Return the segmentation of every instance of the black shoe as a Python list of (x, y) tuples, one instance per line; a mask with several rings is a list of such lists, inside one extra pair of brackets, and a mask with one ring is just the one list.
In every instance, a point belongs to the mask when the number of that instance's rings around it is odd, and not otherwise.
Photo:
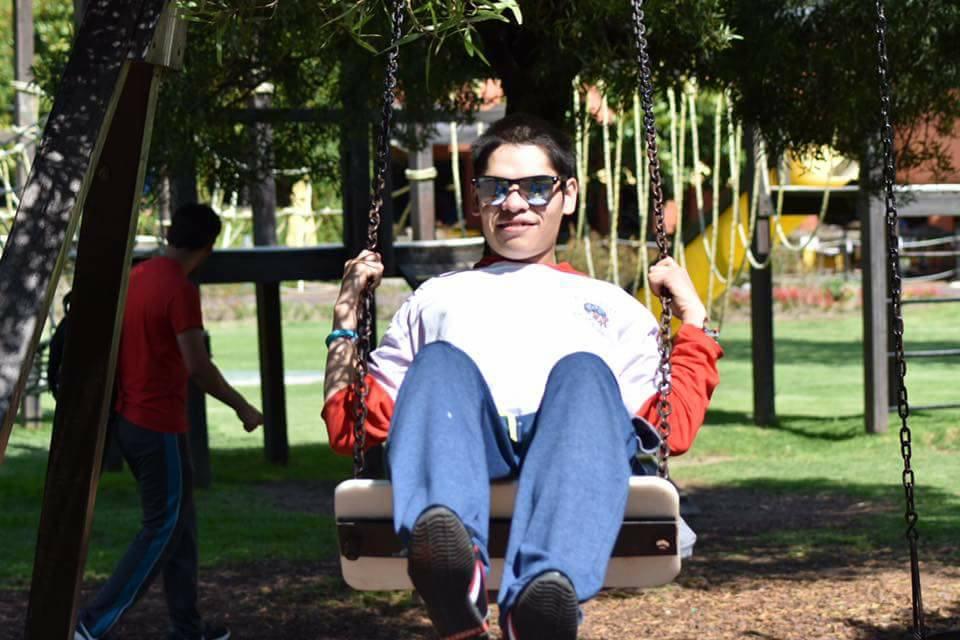
[(556, 571), (548, 571), (536, 577), (523, 589), (512, 609), (507, 615), (504, 633), (506, 640), (576, 640), (579, 617), (578, 599), (572, 584), (566, 576)]
[(430, 507), (422, 513), (413, 527), (408, 552), (408, 573), (415, 588), (423, 599), (434, 628), (443, 640), (487, 639), (488, 626), (487, 618), (488, 610), (484, 566), (468, 532), (459, 518), (446, 507)]
[(171, 631), (168, 636), (168, 640), (228, 640), (232, 637), (229, 629), (225, 626), (206, 623), (200, 636), (188, 636), (183, 634), (178, 631)]

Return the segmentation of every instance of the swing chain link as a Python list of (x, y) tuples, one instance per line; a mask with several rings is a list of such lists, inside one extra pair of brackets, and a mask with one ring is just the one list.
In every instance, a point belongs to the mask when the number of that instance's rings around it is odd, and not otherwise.
[(896, 376), (897, 406), (901, 424), (899, 433), (901, 454), (903, 461), (902, 481), (906, 502), (905, 520), (907, 524), (906, 537), (909, 542), (913, 601), (913, 637), (917, 640), (925, 640), (926, 634), (920, 584), (920, 574), (918, 554), (918, 532), (916, 527), (918, 516), (915, 506), (914, 488), (915, 476), (911, 466), (912, 450), (912, 436), (908, 421), (910, 412), (905, 381), (906, 367), (903, 342), (904, 326), (902, 307), (902, 280), (900, 266), (898, 226), (898, 216), (895, 197), (896, 170), (895, 165), (894, 133), (891, 121), (891, 93), (886, 38), (887, 22), (883, 0), (876, 0), (877, 25), (876, 30), (880, 92), (881, 140), (883, 151), (883, 181), (887, 232), (888, 272), (890, 293), (894, 359), (894, 372)]
[[(644, 130), (647, 149), (651, 191), (653, 196), (654, 229), (659, 253), (658, 261), (670, 256), (670, 245), (665, 226), (663, 191), (653, 104), (653, 81), (644, 20), (643, 0), (631, 0), (632, 17), (637, 49), (637, 61), (640, 74), (640, 90), (642, 107), (644, 112)], [(673, 409), (669, 397), (671, 391), (671, 363), (670, 358), (672, 347), (671, 325), (672, 319), (672, 296), (665, 289), (660, 298), (662, 308), (660, 320), (659, 338), (658, 393), (657, 410), (659, 421), (657, 428), (661, 439), (657, 454), (658, 476), (669, 479), (668, 459), (670, 454), (669, 441), (671, 430), (669, 419)]]
[[(393, 115), (393, 106), (398, 79), (399, 43), (401, 39), (406, 4), (403, 0), (393, 0), (391, 44), (387, 57), (380, 128), (377, 143), (377, 153), (375, 159), (375, 172), (368, 223), (366, 250), (376, 251), (386, 184), (386, 174), (389, 169), (390, 155), (390, 138)], [(359, 477), (365, 468), (366, 424), (368, 413), (367, 399), (370, 391), (367, 381), (369, 355), (373, 341), (374, 294), (372, 285), (367, 285), (362, 292), (358, 312), (358, 337), (355, 344), (356, 352), (356, 369), (353, 383), (354, 401), (354, 437), (353, 466), (354, 476)]]

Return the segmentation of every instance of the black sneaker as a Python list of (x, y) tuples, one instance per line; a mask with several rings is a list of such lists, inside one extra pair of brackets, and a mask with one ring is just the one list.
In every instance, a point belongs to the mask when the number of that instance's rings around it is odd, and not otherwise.
[(504, 634), (506, 640), (576, 640), (579, 617), (578, 599), (572, 584), (566, 576), (556, 571), (548, 571), (536, 577), (524, 588), (506, 619)]
[(222, 625), (218, 625), (206, 623), (200, 636), (191, 637), (183, 634), (177, 631), (171, 631), (168, 635), (168, 640), (228, 640), (232, 637), (228, 628)]
[(431, 507), (424, 511), (416, 521), (411, 536), (408, 553), (408, 573), (415, 588), (423, 599), (430, 619), (436, 631), (443, 640), (487, 639), (488, 610), (484, 566), (468, 532), (457, 515), (445, 507)]

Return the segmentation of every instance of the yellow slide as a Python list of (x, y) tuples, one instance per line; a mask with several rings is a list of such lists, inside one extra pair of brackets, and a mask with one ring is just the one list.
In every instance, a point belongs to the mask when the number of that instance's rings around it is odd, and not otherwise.
[[(698, 235), (684, 247), (686, 267), (701, 298), (708, 307), (723, 295), (727, 287), (726, 278), (731, 273), (736, 277), (746, 259), (746, 251), (740, 236), (747, 237), (750, 213), (749, 194), (741, 194), (737, 216), (732, 205), (722, 212), (717, 222), (716, 254), (711, 261), (710, 248), (713, 236), (713, 224), (707, 226), (705, 233)], [(819, 159), (813, 156), (789, 161), (790, 174), (788, 182), (791, 186), (834, 187), (846, 185), (859, 174), (856, 163), (829, 153), (823, 153)], [(807, 220), (805, 215), (789, 215), (778, 219), (784, 235), (788, 236)], [(661, 307), (657, 298), (651, 298), (651, 310), (658, 318)], [(779, 239), (774, 228), (775, 221), (771, 221), (771, 243), (778, 243)], [(771, 171), (771, 184), (777, 184), (777, 172)], [(638, 300), (645, 301), (645, 293), (641, 288), (637, 294)], [(741, 235), (734, 226), (739, 222), (743, 231)], [(811, 211), (809, 215), (816, 216), (819, 211)], [(674, 331), (680, 326), (675, 323)]]

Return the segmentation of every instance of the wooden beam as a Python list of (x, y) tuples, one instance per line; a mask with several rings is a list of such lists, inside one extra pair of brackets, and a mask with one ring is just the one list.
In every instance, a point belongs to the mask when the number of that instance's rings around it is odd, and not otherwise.
[[(311, 281), (332, 281), (342, 277), (344, 263), (349, 253), (341, 244), (325, 244), (311, 247), (259, 247), (236, 249), (216, 250), (191, 277), (199, 284), (250, 283), (261, 283), (306, 280)], [(452, 268), (467, 268), (482, 257), (483, 239), (475, 238), (420, 242), (397, 242), (393, 244), (396, 268), (392, 268), (385, 254), (386, 277), (401, 276), (408, 267), (423, 271), (432, 266), (448, 266)]]
[[(32, 66), (34, 62), (34, 35), (33, 0), (14, 0), (13, 5), (14, 35), (14, 79), (19, 83), (27, 84), (33, 82)], [(38, 100), (35, 93), (18, 88), (14, 100), (14, 125), (22, 129), (36, 124), (38, 120)], [(25, 185), (34, 153), (33, 146), (26, 146), (27, 165), (18, 160), (16, 186), (21, 188)]]
[[(25, 640), (67, 640), (73, 637), (77, 601), (85, 563), (89, 533), (92, 520), (119, 343), (128, 274), (159, 81), (153, 66), (140, 62), (126, 62), (117, 84), (121, 95), (93, 175), (80, 234), (71, 312), (71, 336), (66, 343), (58, 409), (52, 436), (25, 631)], [(93, 6), (85, 22), (85, 30), (94, 22)]]
[(83, 202), (93, 177), (92, 167), (96, 165), (119, 94), (116, 90), (128, 54), (147, 49), (165, 0), (100, 0), (90, 5), (83, 27), (79, 31), (40, 143), (11, 233), (0, 261), (0, 462), (3, 457), (28, 370), (27, 364), (32, 361), (62, 267), (69, 250), (67, 239), (73, 237)]
[(256, 284), (259, 358), (264, 421), (263, 433), (266, 459), (273, 464), (286, 465), (289, 457), (289, 448), (287, 431), (283, 355), (281, 300), (278, 282)]
[(436, 173), (433, 160), (433, 147), (429, 144), (425, 149), (409, 151), (409, 169), (407, 173), (410, 187), (410, 200), (411, 210), (410, 217), (414, 240), (435, 240), (435, 228), (436, 212), (434, 186), (434, 178), (425, 176)]
[(878, 184), (876, 177), (871, 170), (871, 159), (867, 153), (860, 163), (860, 183), (863, 187), (859, 205), (860, 209), (863, 332), (864, 396), (864, 412), (866, 433), (882, 433), (888, 430), (889, 387), (888, 350), (889, 331), (887, 298), (888, 288), (887, 268), (888, 264), (885, 213), (883, 202), (870, 193), (870, 185)]
[[(753, 420), (756, 425), (770, 426), (776, 423), (774, 374), (775, 366), (773, 313), (773, 279), (770, 265), (759, 270), (751, 264), (750, 271), (751, 325), (753, 392)], [(771, 199), (760, 193), (757, 205), (757, 219), (751, 244), (751, 251), (758, 262), (767, 262), (771, 249), (771, 233), (770, 220), (773, 209)], [(747, 183), (752, 185), (756, 170), (765, 171), (766, 167), (756, 167), (754, 152), (750, 151), (747, 156)], [(754, 150), (753, 137), (757, 131), (751, 126), (748, 130), (747, 150)]]
[(258, 247), (239, 249), (216, 250), (196, 271), (192, 276), (195, 281), (202, 284), (249, 283), (308, 280), (335, 280), (342, 277), (347, 254), (342, 244), (329, 244), (312, 247)]

